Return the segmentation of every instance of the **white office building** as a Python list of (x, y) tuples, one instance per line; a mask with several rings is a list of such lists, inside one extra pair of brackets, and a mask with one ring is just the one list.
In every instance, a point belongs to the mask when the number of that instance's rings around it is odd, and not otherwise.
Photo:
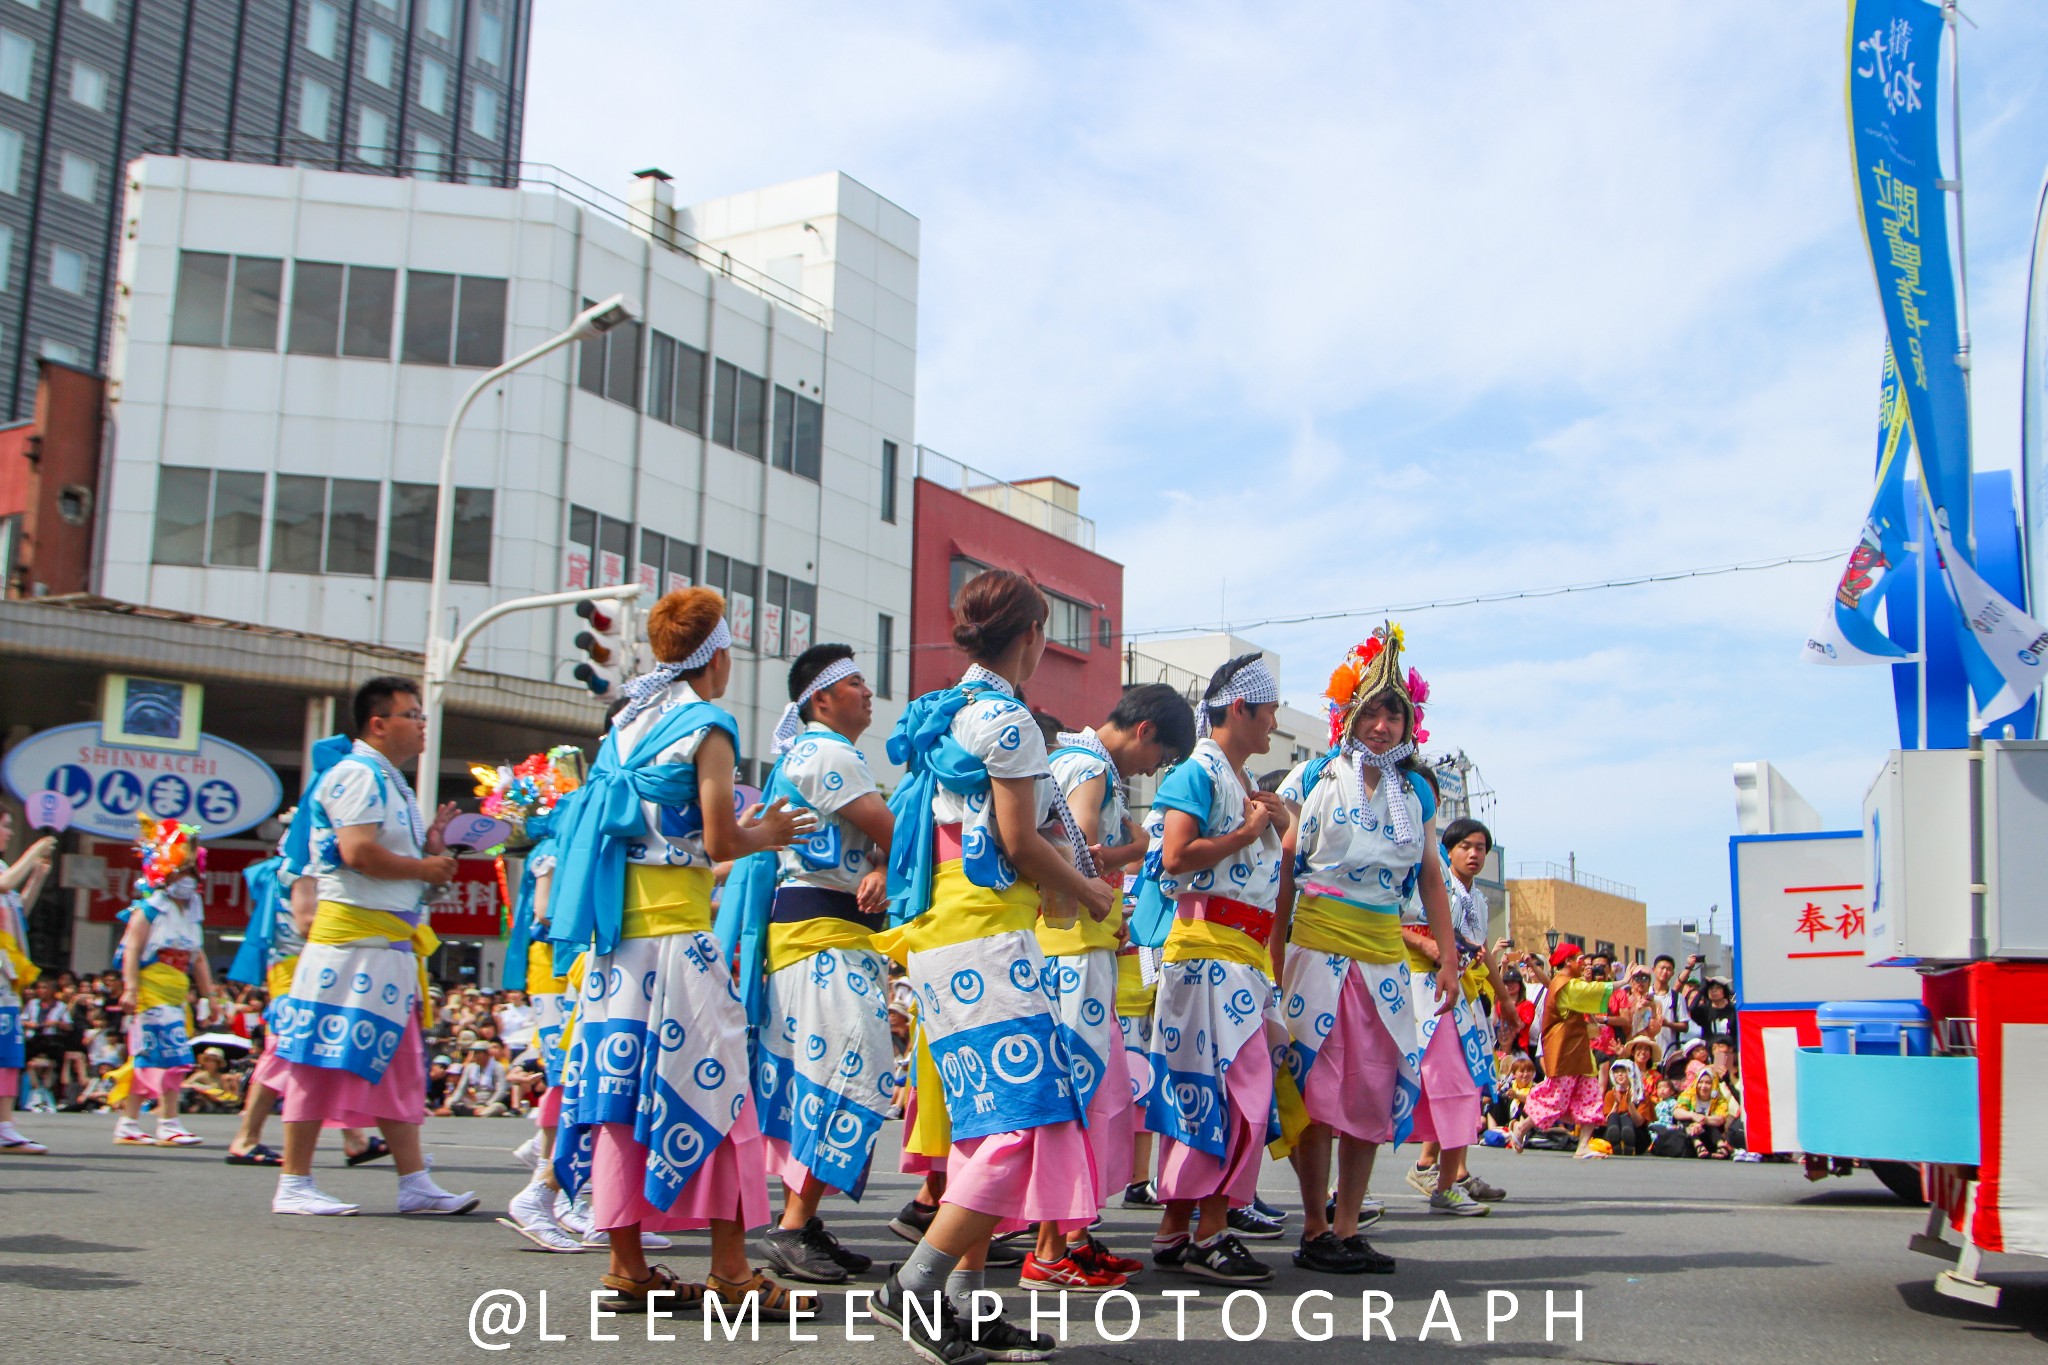
[[(150, 156), (130, 166), (117, 319), (109, 365), (111, 436), (94, 588), (103, 597), (207, 617), (418, 651), (424, 638), (435, 495), (445, 424), (478, 374), (558, 334), (586, 303), (622, 293), (642, 319), (504, 377), (472, 409), (456, 442), (452, 627), (498, 601), (567, 587), (640, 580), (651, 592), (703, 582), (727, 594), (738, 663), (726, 703), (740, 717), (746, 756), (758, 761), (783, 704), (787, 659), (812, 642), (854, 644), (881, 699), (866, 748), (875, 765), (908, 686), (906, 656), (875, 658), (876, 639), (907, 641), (912, 578), (908, 469), (914, 422), (918, 220), (848, 177), (833, 173), (685, 208), (673, 206), (666, 177), (649, 171), (619, 200), (568, 179), (507, 189)], [(467, 668), (571, 688), (578, 620), (564, 608), (513, 616), (487, 629), (469, 654)]]

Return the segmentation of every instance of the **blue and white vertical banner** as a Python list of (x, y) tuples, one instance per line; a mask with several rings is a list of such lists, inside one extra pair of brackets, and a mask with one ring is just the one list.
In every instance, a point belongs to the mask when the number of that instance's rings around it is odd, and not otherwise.
[(1850, 0), (1847, 105), (1860, 219), (1864, 227), (1891, 345), (1897, 358), (1911, 429), (1937, 526), (1967, 549), (1970, 543), (1970, 432), (1964, 371), (1958, 363), (1959, 327), (1939, 154), (1938, 99), (1942, 19), (1940, 10), (1925, 0)]
[(1980, 705), (1980, 716), (1989, 723), (2001, 720), (2025, 706), (2048, 679), (2048, 630), (2006, 599), (1959, 556), (1945, 534), (1937, 529), (1935, 534), (1942, 567), (1971, 636), (2004, 686), (1982, 684), (1973, 676), (1973, 688), (1980, 697), (1996, 692)]
[(1911, 444), (1900, 374), (1889, 343), (1884, 352), (1874, 498), (1857, 543), (1848, 558), (1824, 620), (1806, 642), (1802, 657), (1808, 662), (1826, 665), (1894, 664), (1914, 656), (1892, 641), (1875, 618), (1895, 575), (1915, 572), (1915, 556), (1907, 549), (1905, 473)]

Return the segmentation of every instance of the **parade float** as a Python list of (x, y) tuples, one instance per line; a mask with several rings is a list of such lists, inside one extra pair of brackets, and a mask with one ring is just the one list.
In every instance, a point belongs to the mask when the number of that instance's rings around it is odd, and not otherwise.
[[(1823, 624), (1806, 643), (1806, 658), (1823, 663), (1891, 666), (1900, 737), (1866, 790), (1860, 829), (1828, 830), (1766, 764), (1737, 769), (1742, 833), (1731, 840), (1737, 998), (1750, 1148), (1859, 1160), (1901, 1193), (1924, 1195), (1930, 1215), (1911, 1248), (1954, 1263), (1935, 1278), (1940, 1293), (1995, 1307), (2001, 1291), (1979, 1275), (1985, 1252), (2048, 1255), (2048, 1093), (2039, 1082), (2048, 1072), (2048, 744), (2034, 739), (2048, 636), (2026, 609), (2040, 569), (2029, 570), (2028, 539), (2048, 510), (2043, 424), (2048, 417), (2048, 218), (2037, 213), (2026, 340), (2022, 476), (1973, 469), (1955, 5), (1913, 0), (1850, 0), (1847, 87), (1858, 205), (1887, 323), (1874, 500)], [(1951, 152), (1942, 166), (1943, 108)]]

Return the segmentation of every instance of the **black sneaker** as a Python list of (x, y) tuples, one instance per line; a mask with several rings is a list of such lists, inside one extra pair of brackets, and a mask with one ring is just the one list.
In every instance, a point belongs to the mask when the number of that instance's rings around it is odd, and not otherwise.
[(1031, 1248), (1031, 1243), (1006, 1239), (993, 1239), (990, 1243), (985, 1263), (991, 1267), (1018, 1267), (1022, 1265), (1027, 1254)]
[(1223, 1282), (1244, 1284), (1261, 1283), (1271, 1280), (1272, 1272), (1267, 1266), (1252, 1257), (1235, 1235), (1226, 1232), (1209, 1245), (1191, 1243), (1186, 1250), (1181, 1268), (1188, 1274)]
[(1177, 1239), (1169, 1243), (1162, 1243), (1156, 1237), (1152, 1244), (1152, 1258), (1155, 1265), (1164, 1270), (1184, 1270), (1186, 1256), (1193, 1242), (1187, 1234), (1181, 1234)]
[(806, 1246), (827, 1256), (843, 1271), (850, 1275), (859, 1275), (869, 1270), (873, 1264), (872, 1258), (844, 1247), (824, 1225), (820, 1217), (812, 1216), (801, 1231), (801, 1236)]
[(937, 1212), (937, 1207), (924, 1205), (913, 1199), (905, 1204), (888, 1225), (890, 1232), (913, 1244), (921, 1241)]
[(1348, 1243), (1337, 1239), (1333, 1233), (1327, 1231), (1312, 1238), (1304, 1236), (1297, 1251), (1293, 1255), (1293, 1263), (1300, 1268), (1320, 1273), (1344, 1275), (1366, 1273), (1369, 1268), (1364, 1258), (1352, 1250)]
[(939, 1315), (937, 1334), (927, 1331), (925, 1315), (918, 1311), (905, 1311), (904, 1293), (897, 1278), (897, 1267), (892, 1265), (887, 1279), (871, 1300), (871, 1309), (876, 1318), (900, 1334), (907, 1345), (931, 1365), (985, 1365), (990, 1357), (967, 1339), (965, 1326), (949, 1299), (942, 1293), (937, 1296)]
[(761, 1236), (756, 1243), (757, 1252), (775, 1271), (794, 1280), (819, 1284), (841, 1284), (848, 1279), (847, 1271), (839, 1266), (827, 1252), (813, 1241), (808, 1229), (783, 1229), (778, 1227)]
[(1275, 1222), (1284, 1223), (1288, 1216), (1287, 1211), (1271, 1204), (1261, 1198), (1255, 1196), (1251, 1206), (1255, 1210), (1267, 1218)]
[(1374, 1249), (1362, 1234), (1355, 1234), (1342, 1242), (1345, 1248), (1359, 1257), (1362, 1262), (1362, 1270), (1357, 1273), (1390, 1274), (1395, 1272), (1396, 1262), (1394, 1258)]
[(1279, 1238), (1283, 1232), (1282, 1224), (1277, 1220), (1269, 1218), (1250, 1205), (1242, 1207), (1229, 1209), (1228, 1226), (1231, 1231), (1246, 1239), (1257, 1240), (1271, 1240)]
[[(1368, 1196), (1361, 1205), (1358, 1225), (1361, 1230), (1376, 1225), (1385, 1215), (1385, 1204), (1381, 1200)], [(1336, 1209), (1334, 1197), (1326, 1203), (1325, 1216), (1326, 1223), (1334, 1225)]]
[(1162, 1207), (1162, 1203), (1156, 1196), (1152, 1182), (1148, 1180), (1140, 1180), (1127, 1185), (1122, 1197), (1122, 1206), (1126, 1208), (1136, 1208), (1153, 1209)]
[(1058, 1346), (1056, 1340), (1049, 1335), (1030, 1333), (999, 1316), (992, 1321), (984, 1321), (972, 1327), (972, 1341), (991, 1362), (1034, 1362), (1046, 1360)]

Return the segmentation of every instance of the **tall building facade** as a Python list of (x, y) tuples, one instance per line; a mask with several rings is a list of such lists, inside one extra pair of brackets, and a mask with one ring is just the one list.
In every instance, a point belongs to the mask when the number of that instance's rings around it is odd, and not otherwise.
[[(609, 211), (598, 189), (499, 188), (148, 155), (132, 165), (108, 379), (111, 463), (101, 473), (94, 592), (123, 604), (412, 652), (424, 641), (440, 453), (449, 416), (480, 374), (560, 333), (588, 302), (623, 294), (639, 319), (504, 376), (471, 407), (456, 444), (450, 631), (498, 601), (579, 586), (639, 581), (650, 593), (701, 582), (727, 595), (737, 671), (724, 703), (741, 719), (742, 751), (754, 776), (784, 702), (789, 661), (814, 641), (853, 644), (879, 693), (869, 759), (882, 772), (882, 744), (906, 695), (911, 587), (910, 481), (916, 349), (918, 220), (846, 176), (833, 173), (685, 208), (673, 205), (665, 176), (650, 171)], [(579, 620), (566, 609), (513, 614), (488, 629), (470, 650), (466, 668), (571, 695)], [(468, 760), (508, 756), (449, 750), (444, 791)], [(587, 699), (588, 733), (596, 733), (603, 706)]]
[(95, 370), (106, 362), (111, 329), (125, 168), (143, 152), (507, 185), (518, 178), (531, 0), (0, 0), (0, 385), (0, 416), (24, 418), (33, 404), (40, 357)]

